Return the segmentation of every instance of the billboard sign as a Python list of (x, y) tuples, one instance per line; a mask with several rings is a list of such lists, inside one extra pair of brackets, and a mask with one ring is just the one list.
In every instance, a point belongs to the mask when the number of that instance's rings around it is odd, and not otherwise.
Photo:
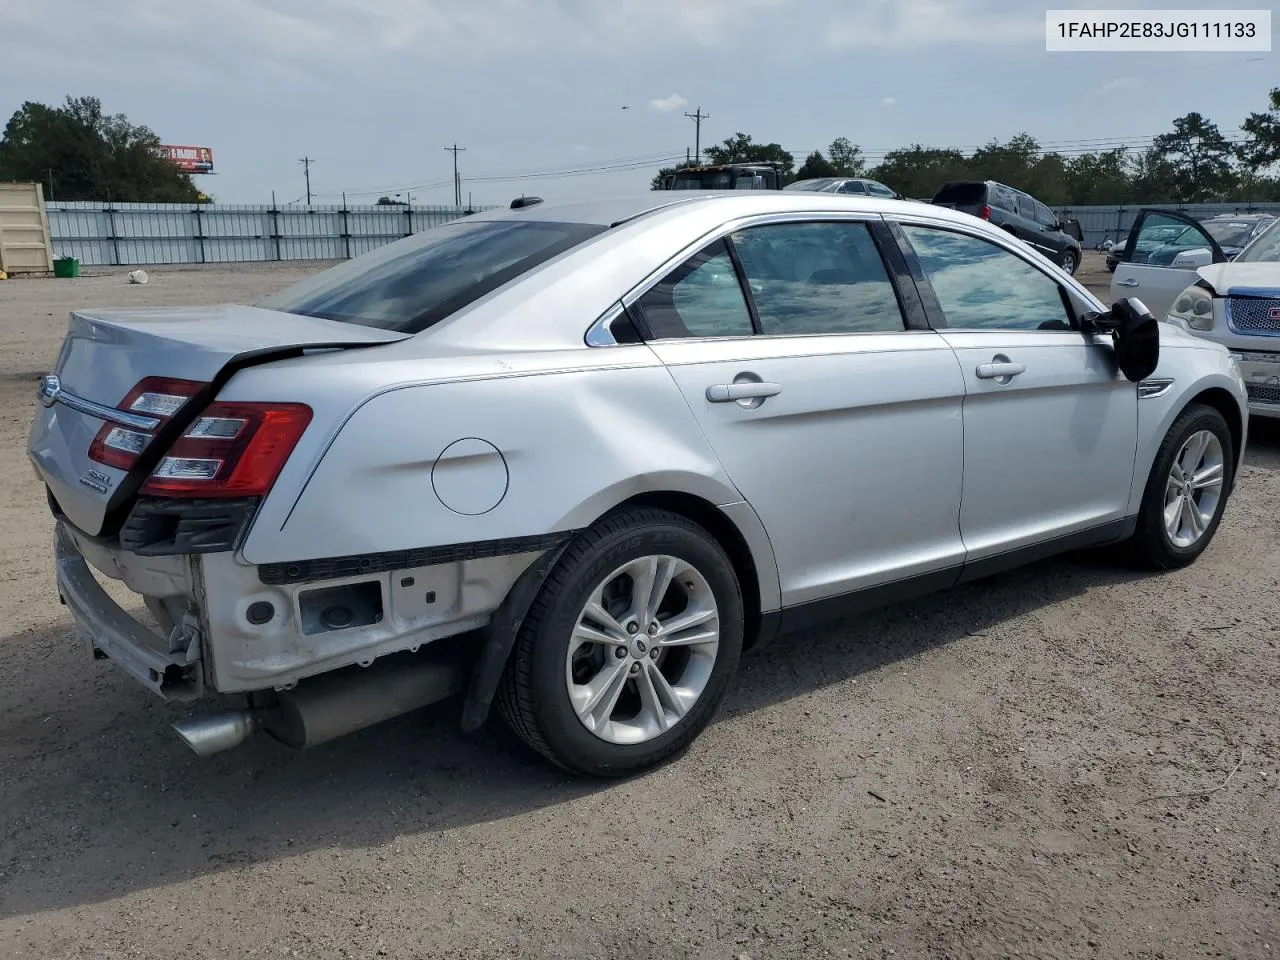
[(213, 165), (211, 148), (199, 146), (171, 145), (161, 145), (159, 149), (160, 155), (171, 162), (184, 172), (194, 174), (208, 174), (213, 172)]

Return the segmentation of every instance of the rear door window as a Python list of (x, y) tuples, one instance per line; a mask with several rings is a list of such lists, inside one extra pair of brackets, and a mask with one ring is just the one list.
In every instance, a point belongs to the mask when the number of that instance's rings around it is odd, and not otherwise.
[(434, 325), (490, 292), (606, 230), (600, 225), (538, 221), (482, 221), (466, 218), (400, 240), (298, 282), (257, 304), (262, 308), (414, 334)]
[(641, 297), (632, 308), (648, 328), (651, 336), (657, 339), (750, 336), (754, 331), (750, 313), (733, 263), (724, 241), (716, 241), (683, 263)]
[(905, 327), (900, 307), (879, 250), (865, 224), (849, 222), (771, 224), (740, 230), (731, 237), (753, 297), (762, 335), (785, 336), (873, 332), (901, 332)]

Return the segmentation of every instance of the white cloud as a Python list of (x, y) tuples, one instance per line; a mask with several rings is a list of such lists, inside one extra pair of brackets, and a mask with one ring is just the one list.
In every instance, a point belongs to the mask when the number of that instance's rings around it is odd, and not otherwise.
[(674, 93), (667, 97), (658, 99), (651, 99), (649, 102), (650, 109), (659, 112), (671, 112), (688, 105), (688, 101), (677, 93)]
[(887, 96), (882, 98), (881, 105), (885, 107), (890, 107), (894, 106), (899, 102), (897, 97), (893, 96)]

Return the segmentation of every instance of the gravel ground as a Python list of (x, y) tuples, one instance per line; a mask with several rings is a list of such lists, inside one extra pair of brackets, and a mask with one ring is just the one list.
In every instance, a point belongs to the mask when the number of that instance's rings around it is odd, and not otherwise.
[[(1101, 555), (1070, 556), (782, 641), (745, 662), (720, 718), (679, 761), (639, 779), (601, 784), (567, 779), (524, 750), (496, 721), (474, 738), (456, 732), (455, 708), (444, 704), (298, 756), (263, 739), (209, 761), (194, 758), (167, 727), (184, 712), (160, 702), (109, 664), (88, 660), (57, 601), (51, 574), (50, 518), (23, 454), (35, 379), (51, 365), (71, 307), (253, 299), (315, 268), (314, 264), (155, 271), (146, 287), (126, 285), (122, 274), (0, 283), (0, 525), (7, 532), (0, 558), (0, 957), (754, 957), (1266, 957), (1280, 955), (1277, 794), (1280, 766), (1276, 647), (1280, 634), (1280, 431), (1255, 421), (1247, 464), (1214, 545), (1190, 570), (1139, 576)], [(1105, 287), (1101, 258), (1091, 253), (1084, 277)]]

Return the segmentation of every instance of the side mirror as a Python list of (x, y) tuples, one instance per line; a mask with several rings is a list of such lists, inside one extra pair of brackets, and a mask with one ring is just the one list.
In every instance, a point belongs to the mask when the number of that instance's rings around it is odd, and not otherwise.
[(1208, 248), (1196, 248), (1180, 252), (1174, 257), (1171, 266), (1175, 268), (1197, 268), (1211, 264), (1213, 260), (1212, 251)]
[(1159, 362), (1160, 338), (1159, 321), (1138, 298), (1126, 298), (1116, 302), (1108, 313), (1084, 317), (1082, 327), (1086, 333), (1111, 333), (1115, 344), (1115, 354), (1119, 368), (1126, 378), (1135, 383), (1144, 380), (1154, 372)]

